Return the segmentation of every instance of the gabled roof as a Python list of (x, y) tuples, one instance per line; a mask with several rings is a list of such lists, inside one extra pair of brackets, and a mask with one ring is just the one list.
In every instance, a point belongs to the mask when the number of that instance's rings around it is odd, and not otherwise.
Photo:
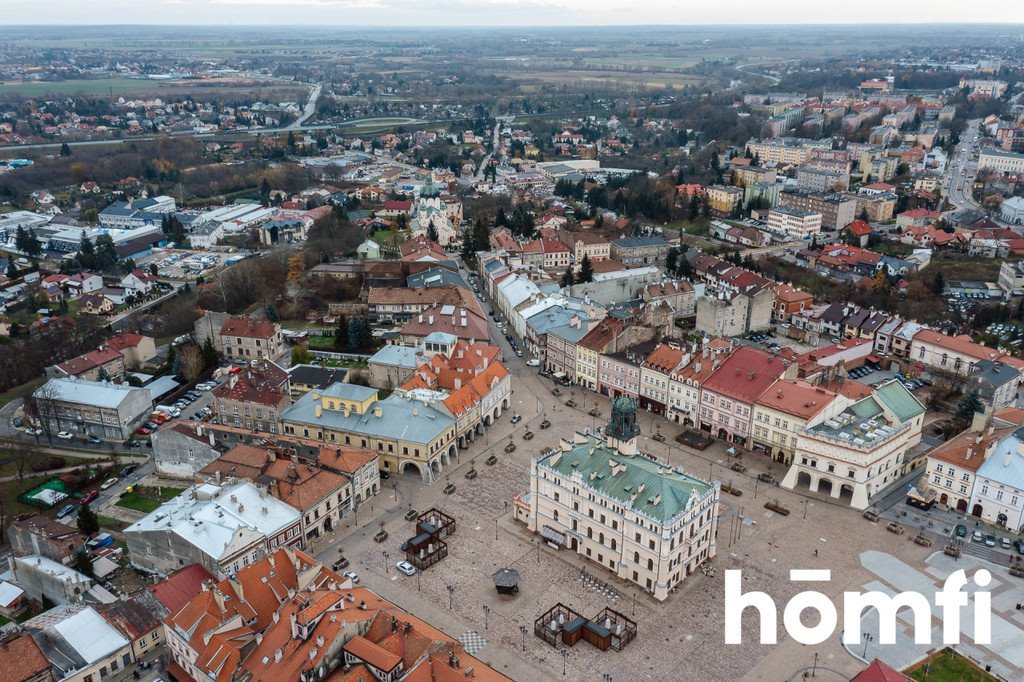
[(215, 580), (215, 577), (200, 564), (192, 564), (176, 571), (154, 585), (149, 586), (149, 590), (159, 602), (171, 613), (175, 613), (202, 591), (203, 582)]
[(233, 317), (227, 319), (222, 326), (220, 333), (223, 336), (233, 336), (238, 337), (268, 339), (273, 337), (277, 331), (275, 323), (264, 320), (256, 320), (252, 318), (245, 317), (243, 318)]
[(837, 398), (837, 394), (820, 387), (816, 387), (802, 381), (778, 380), (756, 400), (756, 404), (771, 409), (798, 417), (806, 421), (810, 419), (830, 405)]
[(751, 404), (777, 379), (785, 372), (786, 368), (781, 358), (747, 346), (741, 346), (732, 353), (704, 383), (704, 388), (725, 396)]

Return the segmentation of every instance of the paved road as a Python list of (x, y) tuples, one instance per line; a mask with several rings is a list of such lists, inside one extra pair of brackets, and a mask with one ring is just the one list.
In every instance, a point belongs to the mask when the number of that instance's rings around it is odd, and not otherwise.
[(301, 129), (303, 125), (315, 112), (315, 106), (322, 89), (322, 84), (316, 83), (312, 89), (302, 115), (291, 124), (285, 127), (284, 130), (292, 131)]
[[(984, 213), (985, 209), (973, 199), (972, 187), (977, 170), (977, 164), (975, 158), (976, 140), (980, 140), (980, 119), (970, 119), (961, 135), (961, 140), (947, 164), (943, 188), (944, 195), (952, 205), (945, 213), (951, 213), (960, 209), (968, 209)], [(992, 216), (992, 220), (999, 224), (1004, 224), (996, 216)]]
[(499, 148), (500, 134), (501, 127), (504, 122), (511, 123), (514, 119), (513, 115), (505, 117), (497, 117), (493, 132), (492, 149), (481, 162), (476, 173), (476, 181), (483, 181), (485, 171), (492, 158)]

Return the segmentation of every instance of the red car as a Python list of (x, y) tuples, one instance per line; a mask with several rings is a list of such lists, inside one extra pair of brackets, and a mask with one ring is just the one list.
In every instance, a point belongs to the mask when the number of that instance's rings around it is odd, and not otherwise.
[(136, 433), (142, 435), (148, 435), (152, 433), (152, 430), (145, 426), (141, 426), (136, 429)]
[(98, 497), (98, 491), (94, 489), (95, 490), (90, 490), (86, 492), (82, 498), (82, 504), (86, 504), (92, 501)]

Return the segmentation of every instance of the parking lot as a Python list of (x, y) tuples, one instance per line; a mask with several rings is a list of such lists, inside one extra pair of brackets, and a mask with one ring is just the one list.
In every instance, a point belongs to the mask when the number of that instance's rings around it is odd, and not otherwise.
[(162, 249), (137, 260), (138, 264), (146, 270), (153, 264), (157, 265), (158, 277), (174, 280), (180, 280), (193, 279), (198, 276), (207, 274), (242, 257), (236, 253), (180, 249)]

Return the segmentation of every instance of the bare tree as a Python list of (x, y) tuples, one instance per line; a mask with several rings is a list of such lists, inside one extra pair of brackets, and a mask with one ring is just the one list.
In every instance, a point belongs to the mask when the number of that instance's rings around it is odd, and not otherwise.
[(186, 380), (190, 382), (196, 379), (202, 372), (205, 366), (201, 350), (192, 343), (179, 349), (178, 353), (182, 361), (181, 370)]
[[(31, 403), (29, 411), (38, 421), (39, 427), (46, 436), (50, 444), (52, 444), (55, 428), (60, 429), (57, 424), (59, 413), (60, 392), (51, 382), (48, 382), (36, 390), (26, 402), (26, 407)], [(37, 434), (37, 443), (39, 438)]]

